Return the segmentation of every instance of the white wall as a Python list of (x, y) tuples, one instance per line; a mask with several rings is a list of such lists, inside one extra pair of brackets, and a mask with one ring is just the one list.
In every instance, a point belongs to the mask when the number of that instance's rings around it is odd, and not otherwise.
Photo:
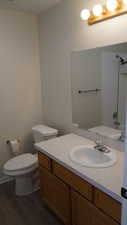
[(70, 64), (71, 66), (70, 60), (71, 52), (75, 50), (80, 50), (93, 47), (106, 45), (110, 45), (114, 43), (126, 42), (127, 38), (126, 19), (126, 14), (91, 26), (88, 26), (86, 22), (82, 21), (80, 17), (80, 12), (83, 8), (92, 7), (94, 3), (104, 2), (103, 1), (91, 0), (65, 0), (53, 8), (49, 10), (44, 14), (40, 16), (40, 38), (41, 60), (41, 74), (43, 77), (43, 92), (45, 108), (45, 113), (44, 113), (46, 121), (51, 125), (54, 125), (59, 128), (64, 129), (68, 131), (72, 122), (71, 104), (70, 77), (71, 71)]
[(0, 10), (0, 168), (6, 160), (11, 157), (11, 155), (6, 145), (6, 140), (16, 138), (20, 138), (22, 146), (22, 151), (32, 151), (32, 140), (31, 129), (33, 125), (42, 122), (42, 101), (40, 79), (39, 45), (38, 28), (38, 21), (37, 17), (32, 15), (18, 12), (4, 10)]

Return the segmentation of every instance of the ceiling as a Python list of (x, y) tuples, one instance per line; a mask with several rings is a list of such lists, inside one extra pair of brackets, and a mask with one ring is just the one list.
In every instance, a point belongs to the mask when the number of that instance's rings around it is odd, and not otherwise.
[(24, 11), (30, 12), (38, 14), (43, 11), (53, 6), (62, 0), (0, 0), (0, 9), (14, 9)]

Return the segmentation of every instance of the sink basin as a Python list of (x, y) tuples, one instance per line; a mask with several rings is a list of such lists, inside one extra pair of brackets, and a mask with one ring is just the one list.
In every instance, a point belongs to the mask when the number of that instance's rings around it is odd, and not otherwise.
[(79, 164), (81, 166), (92, 168), (103, 168), (110, 167), (116, 163), (117, 161), (117, 157), (115, 151), (114, 151), (110, 149), (110, 152), (108, 153), (100, 152), (100, 151), (95, 149), (94, 146), (88, 145), (90, 146), (83, 145), (82, 146), (78, 146), (73, 148), (69, 153), (69, 156), (71, 160), (75, 163)]

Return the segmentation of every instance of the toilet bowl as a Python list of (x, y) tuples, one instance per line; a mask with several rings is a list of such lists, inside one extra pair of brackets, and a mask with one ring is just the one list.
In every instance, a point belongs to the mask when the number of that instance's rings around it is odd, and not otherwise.
[[(16, 195), (23, 196), (23, 195), (27, 195), (34, 192), (39, 188), (38, 175), (38, 159), (37, 154), (26, 153), (15, 157), (7, 161), (4, 166), (3, 169), (4, 174), (10, 176), (14, 177), (16, 182), (15, 187), (15, 189)], [(42, 125), (38, 125), (33, 128), (32, 129), (35, 143), (36, 143), (54, 138), (57, 136), (58, 131), (52, 128)]]
[(15, 177), (16, 181), (16, 191), (15, 189), (16, 195), (27, 195), (33, 192), (34, 191), (36, 191), (36, 187), (35, 183), (32, 178), (34, 178), (33, 173), (38, 167), (38, 160), (37, 155), (33, 155), (29, 153), (28, 153), (17, 156), (11, 159), (4, 165), (3, 170), (5, 174), (10, 176)]

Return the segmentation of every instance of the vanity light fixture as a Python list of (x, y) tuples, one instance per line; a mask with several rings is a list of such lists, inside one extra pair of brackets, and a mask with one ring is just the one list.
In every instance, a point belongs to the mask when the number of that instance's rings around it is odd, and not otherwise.
[(81, 18), (84, 20), (88, 21), (89, 26), (90, 25), (109, 19), (127, 13), (127, 0), (106, 0), (106, 3), (104, 5), (98, 4), (95, 5), (92, 10), (87, 9), (83, 9), (81, 12)]
[(126, 5), (127, 5), (127, 0), (123, 0), (123, 4)]
[(118, 1), (116, 0), (107, 0), (106, 3), (106, 7), (109, 11), (113, 12), (112, 11), (116, 10), (116, 9), (118, 6)]
[(82, 20), (88, 20), (90, 17), (90, 11), (87, 9), (85, 9), (81, 11), (81, 16)]
[(94, 16), (101, 16), (103, 12), (103, 6), (100, 4), (98, 4), (94, 6), (92, 10)]

